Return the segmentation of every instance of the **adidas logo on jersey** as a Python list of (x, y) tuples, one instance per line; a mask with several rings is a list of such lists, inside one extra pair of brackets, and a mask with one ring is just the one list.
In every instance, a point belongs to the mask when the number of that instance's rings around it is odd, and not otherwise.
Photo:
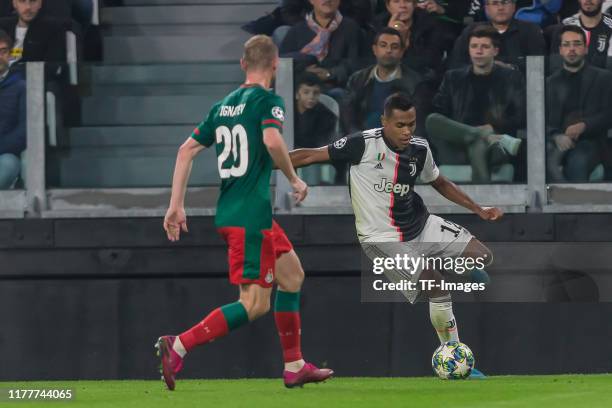
[(374, 168), (377, 169), (381, 170), (384, 169), (381, 162), (378, 162), (375, 166)]

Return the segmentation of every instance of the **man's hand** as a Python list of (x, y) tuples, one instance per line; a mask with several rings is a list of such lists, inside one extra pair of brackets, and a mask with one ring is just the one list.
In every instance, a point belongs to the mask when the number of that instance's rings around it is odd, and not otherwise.
[(184, 208), (169, 208), (165, 216), (163, 226), (169, 240), (175, 242), (179, 240), (181, 230), (184, 232), (188, 232), (187, 224), (186, 220), (186, 216)]
[(567, 127), (565, 134), (567, 136), (573, 140), (576, 141), (580, 136), (586, 129), (586, 125), (584, 122), (580, 122), (573, 125)]
[(494, 207), (481, 207), (479, 211), (476, 213), (484, 220), (495, 221), (499, 219), (503, 216), (503, 212), (501, 209)]
[(494, 132), (494, 129), (492, 125), (490, 124), (483, 124), (485, 125), (477, 126), (477, 128), (485, 131)]
[(305, 71), (315, 74), (320, 80), (325, 81), (329, 80), (331, 75), (329, 71), (314, 64), (307, 67)]
[(291, 181), (291, 185), (293, 189), (293, 196), (295, 199), (297, 204), (303, 201), (306, 197), (308, 193), (308, 187), (306, 183), (301, 179), (297, 176), (295, 179)]
[(425, 1), (417, 3), (417, 7), (418, 7), (427, 11), (430, 13), (435, 13), (441, 15), (445, 13), (445, 9), (438, 3), (434, 0), (425, 0)]
[(405, 42), (405, 47), (408, 48), (409, 34), (409, 28), (405, 21), (405, 13), (397, 13), (392, 15), (388, 23), (388, 27), (392, 28), (398, 31), (401, 35)]
[(573, 148), (574, 147), (574, 143), (572, 139), (568, 135), (564, 134), (559, 134), (554, 136), (554, 141), (558, 149), (562, 152), (566, 151)]

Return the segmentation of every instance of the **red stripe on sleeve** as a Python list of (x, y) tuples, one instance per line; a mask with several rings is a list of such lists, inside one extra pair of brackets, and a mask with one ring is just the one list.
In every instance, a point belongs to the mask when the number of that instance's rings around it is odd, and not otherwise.
[(262, 125), (273, 124), (278, 125), (276, 126), (282, 127), (282, 123), (279, 121), (275, 119), (267, 119), (262, 122)]

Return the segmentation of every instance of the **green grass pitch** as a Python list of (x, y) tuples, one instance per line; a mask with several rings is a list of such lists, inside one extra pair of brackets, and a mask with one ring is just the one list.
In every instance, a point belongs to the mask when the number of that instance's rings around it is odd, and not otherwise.
[(139, 408), (160, 407), (171, 408), (194, 407), (263, 407), (267, 408), (322, 407), (336, 408), (385, 407), (446, 407), (457, 408), (534, 407), (541, 408), (612, 407), (612, 375), (562, 375), (558, 376), (501, 376), (480, 380), (444, 381), (433, 378), (335, 378), (323, 384), (310, 384), (301, 389), (285, 389), (280, 379), (206, 380), (178, 380), (176, 392), (168, 392), (160, 381), (88, 381), (0, 383), (0, 389), (6, 394), (6, 388), (37, 389), (48, 389), (71, 388), (75, 394), (74, 400), (61, 402), (39, 401), (6, 402), (5, 396), (0, 406), (15, 407), (128, 407)]

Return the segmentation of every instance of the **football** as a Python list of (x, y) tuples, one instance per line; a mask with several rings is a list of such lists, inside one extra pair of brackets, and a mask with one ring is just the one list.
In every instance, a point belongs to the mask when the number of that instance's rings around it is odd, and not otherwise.
[(442, 379), (464, 379), (469, 377), (475, 364), (474, 355), (468, 346), (460, 342), (453, 341), (449, 341), (437, 348), (432, 357), (432, 367), (435, 373)]

